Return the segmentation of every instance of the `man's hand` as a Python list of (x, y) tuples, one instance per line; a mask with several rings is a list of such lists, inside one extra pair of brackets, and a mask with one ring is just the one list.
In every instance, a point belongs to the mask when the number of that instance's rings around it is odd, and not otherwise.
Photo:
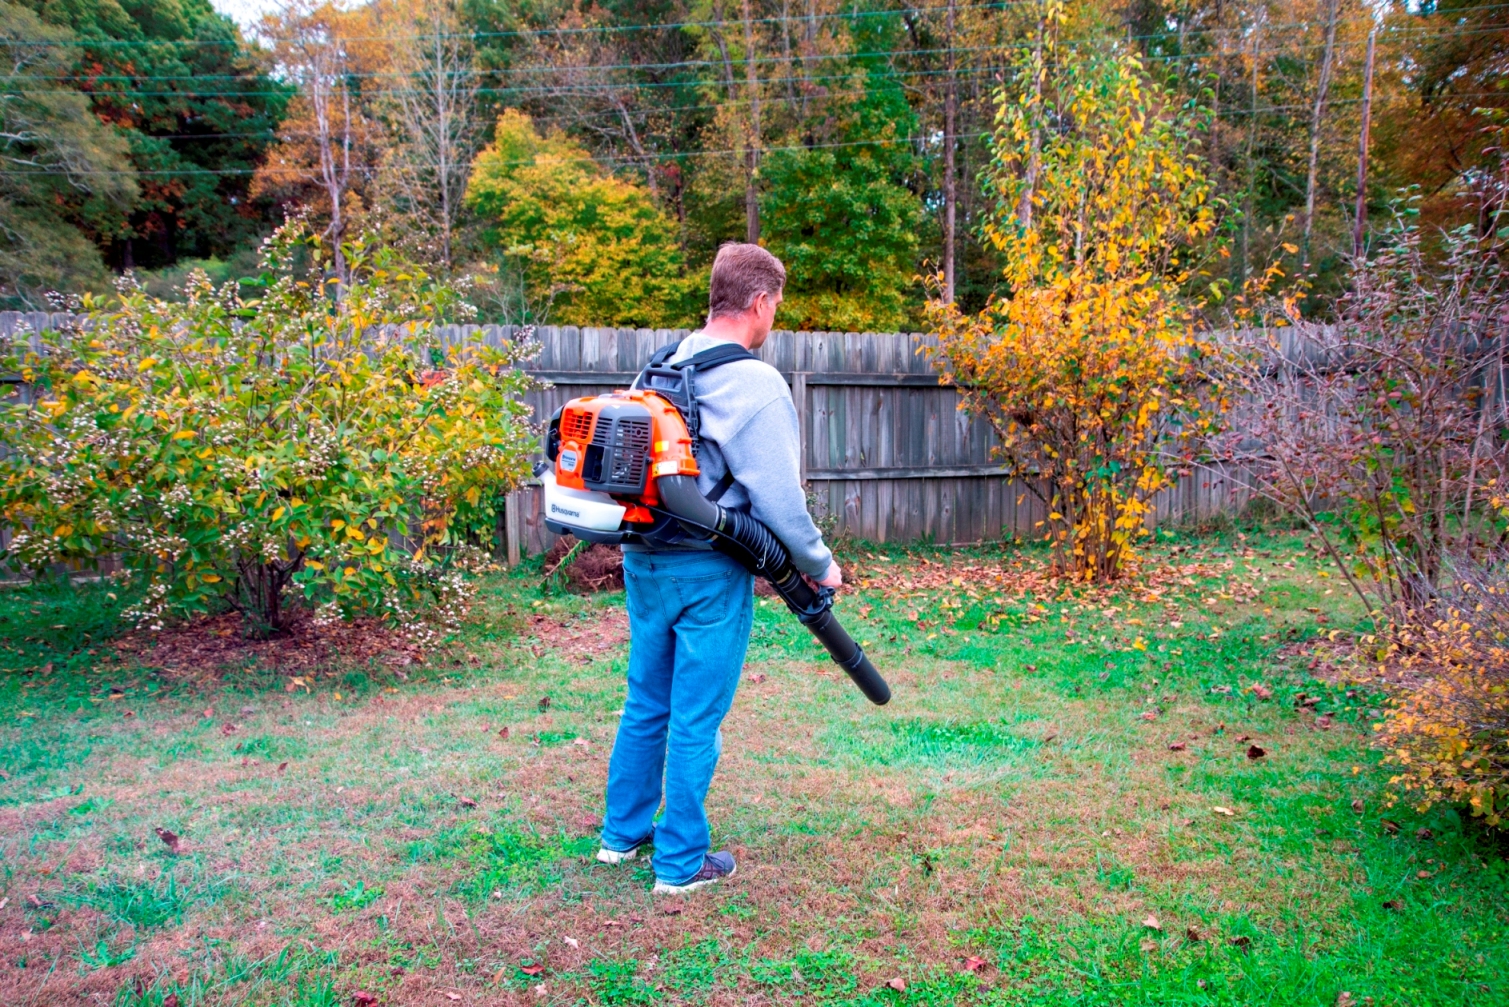
[(817, 583), (821, 586), (837, 589), (843, 584), (842, 572), (836, 561), (831, 561), (827, 570), (823, 577), (818, 579)]

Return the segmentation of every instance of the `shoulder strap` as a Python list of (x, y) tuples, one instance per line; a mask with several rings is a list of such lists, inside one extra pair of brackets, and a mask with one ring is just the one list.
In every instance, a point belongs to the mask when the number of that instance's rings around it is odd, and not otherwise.
[(684, 360), (672, 365), (679, 368), (690, 366), (699, 371), (705, 371), (726, 363), (742, 360), (759, 360), (755, 355), (743, 347), (733, 343), (723, 343), (701, 351)]
[(680, 341), (676, 341), (668, 344), (653, 353), (648, 364), (652, 365), (662, 365), (679, 349)]
[(711, 502), (717, 503), (733, 485), (736, 479), (731, 472), (725, 468), (725, 473), (720, 478), (706, 497)]

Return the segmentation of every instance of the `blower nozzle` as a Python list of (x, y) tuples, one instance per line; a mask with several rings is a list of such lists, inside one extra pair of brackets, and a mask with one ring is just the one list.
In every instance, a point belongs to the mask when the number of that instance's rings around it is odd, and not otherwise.
[(709, 534), (714, 548), (737, 560), (753, 574), (765, 578), (784, 602), (872, 703), (883, 706), (892, 696), (888, 685), (852, 637), (846, 632), (832, 612), (834, 593), (832, 588), (813, 588), (793, 565), (788, 551), (766, 525), (746, 513), (731, 511), (703, 497), (693, 476), (665, 476), (657, 480), (663, 511), (694, 531)]

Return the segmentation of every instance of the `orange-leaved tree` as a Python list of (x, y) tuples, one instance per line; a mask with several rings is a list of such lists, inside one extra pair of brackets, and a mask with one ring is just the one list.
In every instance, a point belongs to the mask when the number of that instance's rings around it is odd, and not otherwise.
[(1192, 251), (1214, 228), (1208, 181), (1200, 166), (1197, 110), (1181, 106), (1145, 74), (1137, 59), (1116, 45), (1060, 42), (1061, 12), (1048, 6), (1036, 44), (1026, 49), (1012, 80), (999, 93), (991, 185), (996, 205), (983, 231), (1005, 262), (1002, 290), (979, 314), (966, 314), (939, 298), (928, 309), (938, 343), (934, 358), (946, 380), (960, 388), (963, 408), (990, 419), (1010, 473), (1043, 502), (1048, 516), (1042, 527), (1063, 572), (1085, 580), (1110, 581), (1125, 572), (1157, 492), (1167, 486), (1180, 456), (1212, 412), (1197, 390), (1196, 363), (1202, 349), (1187, 296)]

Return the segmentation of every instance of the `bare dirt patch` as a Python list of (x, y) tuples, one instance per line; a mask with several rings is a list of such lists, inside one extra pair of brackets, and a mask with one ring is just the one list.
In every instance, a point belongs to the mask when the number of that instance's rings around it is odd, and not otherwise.
[(234, 613), (202, 618), (158, 632), (134, 631), (119, 638), (114, 645), (120, 655), (146, 667), (159, 669), (170, 677), (197, 678), (222, 676), (226, 672), (256, 666), (293, 674), (318, 671), (326, 668), (359, 666), (375, 662), (400, 668), (423, 659), (416, 646), (399, 633), (376, 618), (318, 625), (309, 610), (297, 610), (286, 632), (264, 640), (246, 636), (240, 616)]
[(530, 616), (522, 631), (531, 639), (526, 644), (538, 658), (549, 651), (564, 660), (584, 660), (589, 663), (628, 645), (629, 631), (627, 614), (622, 608), (614, 607), (582, 617), (561, 618), (553, 615), (535, 614)]

